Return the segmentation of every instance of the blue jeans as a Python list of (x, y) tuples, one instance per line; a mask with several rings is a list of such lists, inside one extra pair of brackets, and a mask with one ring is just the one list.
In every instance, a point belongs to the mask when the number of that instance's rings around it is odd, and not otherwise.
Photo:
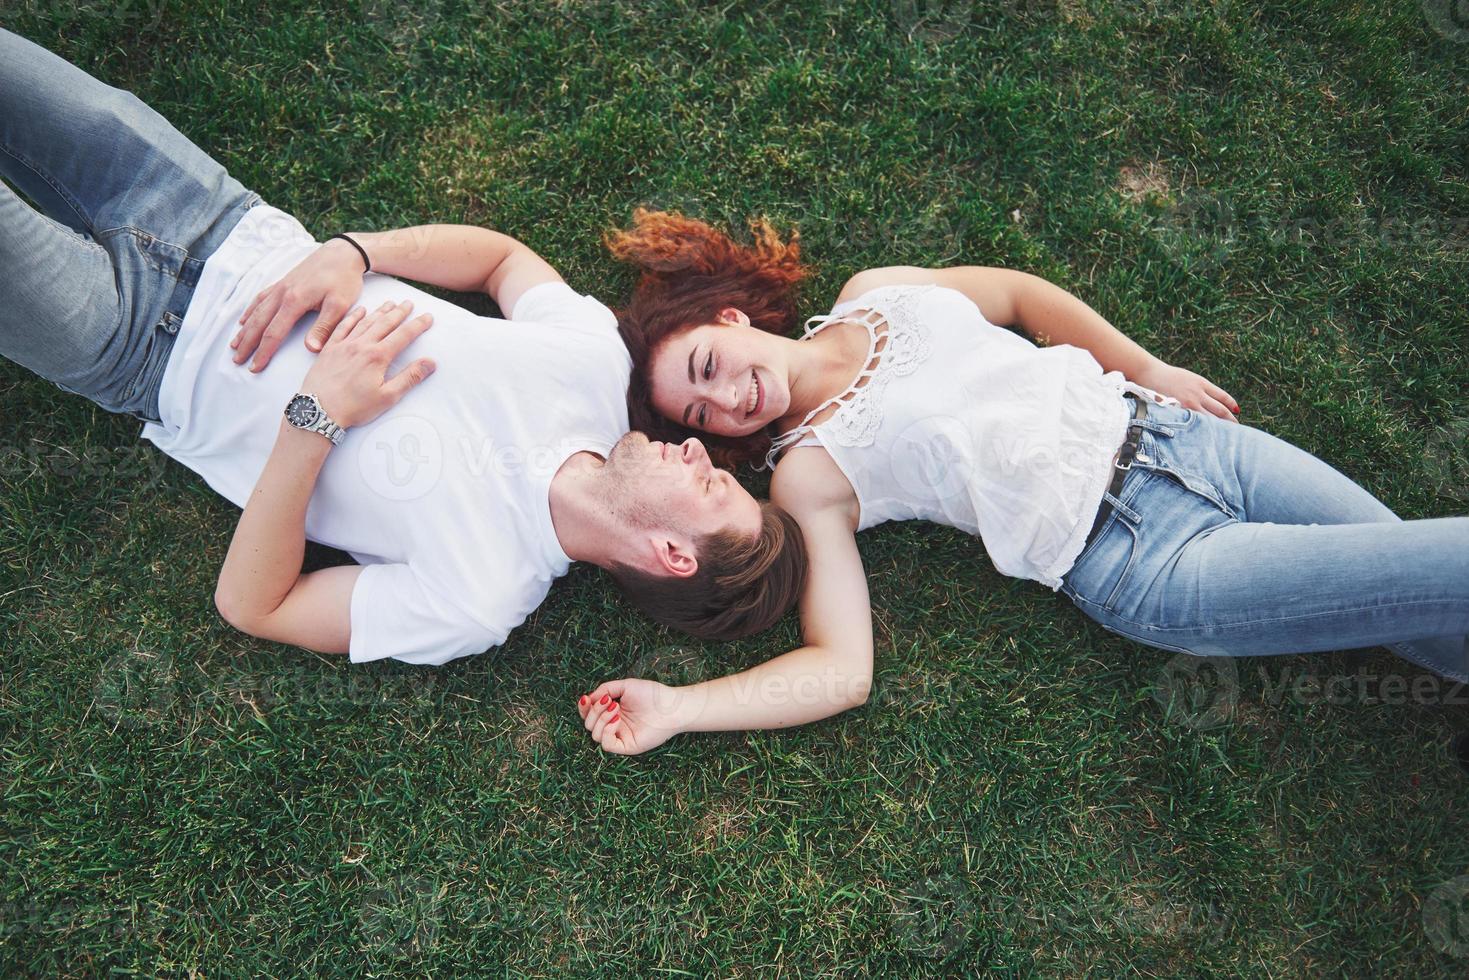
[(1062, 580), (1061, 590), (1087, 615), (1107, 629), (1152, 647), (1204, 656), (1254, 656), (1384, 646), (1404, 658), (1454, 680), (1469, 681), (1469, 515), (1404, 521), (1362, 487), (1323, 461), (1262, 430), (1186, 408), (1148, 403), (1136, 458), (1123, 481), (1105, 523)]
[(248, 209), (261, 202), (212, 159), (133, 95), (106, 85), (48, 51), (8, 31), (0, 30), (0, 178), (0, 241), (0, 354), (71, 392), (81, 394), (110, 411), (158, 422), (158, 390), (173, 342), (204, 263)]

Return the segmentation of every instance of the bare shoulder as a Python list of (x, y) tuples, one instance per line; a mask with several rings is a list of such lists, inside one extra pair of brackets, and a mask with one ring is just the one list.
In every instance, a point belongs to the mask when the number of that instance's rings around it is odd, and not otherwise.
[(843, 287), (835, 302), (840, 303), (855, 299), (873, 289), (890, 285), (924, 285), (937, 283), (936, 270), (913, 266), (892, 266), (867, 269), (852, 276)]
[(770, 499), (804, 525), (814, 516), (838, 512), (850, 518), (851, 529), (855, 530), (858, 513), (858, 503), (855, 491), (847, 478), (826, 450), (819, 446), (802, 446), (787, 451), (776, 467), (771, 480)]

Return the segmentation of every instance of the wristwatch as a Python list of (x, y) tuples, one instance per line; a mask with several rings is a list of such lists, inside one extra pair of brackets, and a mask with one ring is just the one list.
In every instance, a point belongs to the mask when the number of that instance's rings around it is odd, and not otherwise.
[(334, 446), (340, 444), (347, 430), (331, 420), (314, 394), (308, 393), (298, 393), (292, 397), (285, 409), (284, 413), (288, 422), (295, 427), (320, 434), (329, 439)]

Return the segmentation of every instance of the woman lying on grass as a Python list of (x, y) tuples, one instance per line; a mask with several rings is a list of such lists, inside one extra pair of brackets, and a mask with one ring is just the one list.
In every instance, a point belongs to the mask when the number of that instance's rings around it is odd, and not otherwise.
[[(807, 723), (864, 703), (873, 672), (872, 612), (854, 532), (891, 520), (927, 519), (977, 534), (998, 571), (1058, 590), (1108, 630), (1160, 649), (1201, 655), (1255, 656), (1381, 645), (1450, 679), (1469, 682), (1469, 516), (1403, 521), (1366, 490), (1320, 459), (1232, 416), (1240, 410), (1231, 394), (1192, 371), (1162, 362), (1063, 289), (1024, 272), (984, 267), (870, 269), (846, 282), (830, 315), (813, 318), (800, 340), (785, 335), (794, 322), (793, 287), (804, 276), (795, 239), (785, 244), (762, 222), (750, 248), (700, 222), (667, 213), (638, 211), (633, 228), (608, 239), (613, 254), (642, 268), (642, 278), (619, 324), (635, 360), (629, 398), (633, 426), (702, 437), (716, 458), (774, 466), (770, 498), (795, 517), (805, 534), (811, 566), (800, 607), (805, 645), (742, 673), (677, 689), (639, 679), (611, 680), (580, 702), (591, 735), (611, 752), (641, 752), (682, 731), (772, 728)], [(623, 722), (611, 731), (599, 722), (618, 705)], [(1049, 344), (1041, 347), (1005, 328), (1011, 326)]]

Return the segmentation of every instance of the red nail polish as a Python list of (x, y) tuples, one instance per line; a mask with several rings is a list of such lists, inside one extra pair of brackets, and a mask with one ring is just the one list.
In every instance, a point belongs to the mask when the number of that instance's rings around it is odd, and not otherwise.
[(581, 696), (579, 700), (579, 705), (585, 706), (587, 702), (587, 696)]
[(609, 726), (616, 723), (620, 716), (615, 714), (608, 722)]
[(608, 704), (609, 700), (609, 696), (604, 694), (601, 698), (599, 703), (604, 705)]
[(1238, 414), (1240, 411), (1239, 407), (1236, 406), (1232, 409), (1234, 413)]

